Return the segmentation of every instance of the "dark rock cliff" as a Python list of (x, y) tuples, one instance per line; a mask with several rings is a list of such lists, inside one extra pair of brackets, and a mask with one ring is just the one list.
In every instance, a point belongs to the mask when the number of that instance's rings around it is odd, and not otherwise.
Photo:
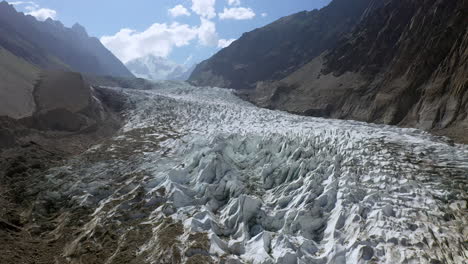
[(77, 24), (71, 28), (67, 28), (58, 21), (48, 19), (43, 22), (37, 21), (34, 17), (17, 12), (11, 5), (4, 1), (0, 3), (0, 46), (17, 56), (24, 59), (32, 64), (45, 69), (54, 70), (70, 70), (85, 73), (91, 73), (101, 75), (109, 75), (127, 77), (133, 77), (129, 70), (108, 50), (103, 46), (97, 38), (89, 37), (84, 28)]
[(270, 80), (280, 80), (299, 68), (327, 49), (334, 46), (343, 34), (349, 32), (356, 23), (370, 10), (380, 5), (381, 1), (369, 0), (357, 0), (353, 1), (343, 0), (335, 0), (321, 10), (306, 11), (282, 18), (271, 24), (247, 33), (228, 47), (222, 50), (209, 59), (199, 64), (190, 76), (189, 81), (193, 84), (201, 86), (215, 86), (242, 89), (254, 88), (257, 81)]
[(386, 0), (383, 6), (372, 11), (347, 35), (340, 40), (335, 48), (331, 48), (281, 81), (259, 83), (255, 91), (247, 92), (244, 96), (260, 106), (288, 111), (306, 115), (360, 120), (364, 121), (420, 128), (451, 136), (462, 142), (468, 142), (468, 18), (468, 1), (434, 0), (417, 1), (413, 0)]

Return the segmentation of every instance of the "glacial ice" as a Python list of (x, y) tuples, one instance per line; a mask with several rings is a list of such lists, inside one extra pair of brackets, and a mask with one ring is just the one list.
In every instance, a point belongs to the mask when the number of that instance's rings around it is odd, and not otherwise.
[[(113, 263), (125, 246), (124, 240), (131, 238), (131, 231), (142, 229), (147, 236), (135, 241), (138, 255), (146, 263), (194, 263), (194, 257), (199, 256), (208, 263), (390, 263), (463, 263), (468, 258), (468, 216), (467, 211), (468, 147), (452, 144), (446, 139), (417, 130), (356, 122), (297, 116), (283, 112), (260, 109), (238, 98), (228, 89), (194, 87), (180, 82), (161, 82), (151, 90), (135, 90), (116, 88), (103, 88), (124, 94), (127, 99), (126, 123), (119, 134), (109, 141), (94, 147), (62, 167), (51, 170), (48, 179), (55, 187), (42, 194), (37, 207), (49, 200), (72, 199), (72, 206), (89, 208), (94, 211), (83, 225), (75, 241), (67, 246), (66, 254), (70, 259), (83, 253), (82, 242), (87, 241), (104, 246), (101, 229), (113, 230), (121, 238), (106, 263)], [(194, 234), (206, 235), (209, 242), (206, 248), (189, 239)]]

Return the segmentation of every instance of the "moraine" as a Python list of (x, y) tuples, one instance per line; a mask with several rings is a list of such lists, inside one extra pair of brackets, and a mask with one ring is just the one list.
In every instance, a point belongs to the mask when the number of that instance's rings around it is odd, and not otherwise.
[[(468, 258), (468, 216), (467, 212), (468, 146), (451, 144), (448, 140), (417, 130), (356, 122), (305, 117), (258, 108), (236, 97), (231, 90), (212, 88), (198, 88), (177, 82), (160, 82), (151, 90), (134, 90), (115, 88), (98, 88), (125, 96), (125, 125), (115, 137), (68, 161), (64, 166), (48, 171), (47, 182), (36, 187), (42, 191), (36, 202), (35, 214), (42, 215), (47, 203), (66, 201), (62, 216), (56, 219), (58, 226), (76, 225), (72, 241), (66, 245), (63, 253), (69, 263), (87, 263), (86, 259), (98, 254), (103, 263), (392, 263), (462, 263)], [(64, 232), (58, 227), (54, 232)]]

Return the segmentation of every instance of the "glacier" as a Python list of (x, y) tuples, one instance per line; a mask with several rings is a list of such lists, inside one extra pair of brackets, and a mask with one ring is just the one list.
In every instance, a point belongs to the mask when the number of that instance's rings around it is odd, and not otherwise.
[(468, 215), (467, 211), (468, 147), (419, 130), (349, 121), (307, 117), (259, 108), (236, 97), (232, 90), (208, 87), (193, 87), (185, 82), (156, 82), (153, 89), (145, 90), (104, 87), (98, 88), (123, 95), (125, 99), (125, 124), (117, 135), (77, 156), (62, 166), (48, 170), (47, 182), (37, 186), (39, 193), (34, 210), (36, 217), (46, 214), (47, 204), (63, 203), (62, 215), (54, 220), (57, 226), (50, 234), (65, 233), (73, 229), (73, 240), (65, 245), (64, 255), (69, 263), (92, 263), (92, 258), (99, 258), (104, 263), (260, 263), (264, 264), (323, 263), (465, 263), (468, 258)]

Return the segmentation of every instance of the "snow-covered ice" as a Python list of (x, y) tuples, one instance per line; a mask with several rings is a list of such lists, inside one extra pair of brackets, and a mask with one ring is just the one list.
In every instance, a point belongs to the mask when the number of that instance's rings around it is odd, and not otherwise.
[[(66, 254), (71, 258), (83, 253), (82, 243), (87, 240), (104, 247), (103, 230), (111, 230), (121, 238), (106, 263), (113, 263), (131, 240), (142, 263), (359, 263), (464, 263), (468, 257), (468, 215), (467, 210), (468, 148), (418, 130), (348, 121), (304, 117), (258, 108), (236, 97), (231, 90), (215, 88), (200, 88), (177, 82), (160, 83), (152, 90), (136, 90), (109, 88), (127, 97), (126, 123), (121, 132), (112, 139), (91, 149), (62, 167), (51, 170), (48, 177), (55, 187), (41, 194), (44, 202), (58, 193), (71, 200), (76, 208), (87, 208), (93, 211), (73, 243), (67, 246)], [(139, 237), (132, 236), (138, 230)]]

